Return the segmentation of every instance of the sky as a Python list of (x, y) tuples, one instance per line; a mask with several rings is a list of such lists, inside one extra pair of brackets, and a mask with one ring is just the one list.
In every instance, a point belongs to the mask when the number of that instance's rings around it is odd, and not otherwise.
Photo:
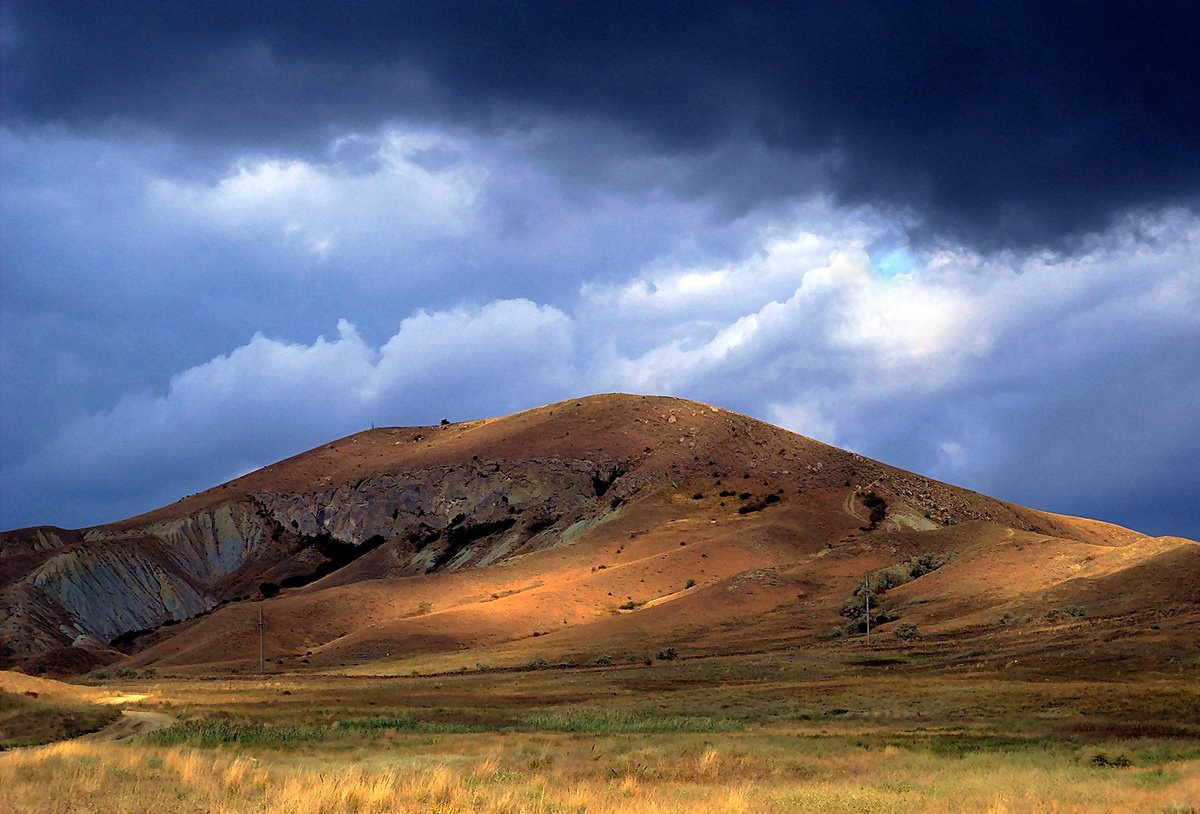
[(1193, 2), (659, 2), (205, 2), (0, 0), (0, 526), (87, 526), (139, 513), (359, 429), (497, 415), (594, 392), (666, 393), (727, 407), (886, 462), (1032, 507), (1108, 520), (1150, 533), (1200, 537), (1200, 58), (1200, 5)]

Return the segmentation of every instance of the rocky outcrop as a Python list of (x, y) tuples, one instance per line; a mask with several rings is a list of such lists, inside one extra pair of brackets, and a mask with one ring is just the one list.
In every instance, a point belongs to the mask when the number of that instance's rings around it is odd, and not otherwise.
[[(374, 557), (374, 576), (422, 573), (495, 563), (510, 556), (562, 542), (563, 532), (579, 521), (595, 521), (635, 494), (644, 483), (637, 475), (627, 476), (620, 462), (549, 459), (519, 461), (474, 461), (468, 466), (450, 466), (410, 472), (379, 474), (331, 489), (307, 494), (253, 494), (264, 516), (277, 524), (276, 536), (293, 536), (301, 543), (324, 533), (353, 545), (379, 536), (389, 543)], [(607, 485), (597, 489), (597, 477)]]

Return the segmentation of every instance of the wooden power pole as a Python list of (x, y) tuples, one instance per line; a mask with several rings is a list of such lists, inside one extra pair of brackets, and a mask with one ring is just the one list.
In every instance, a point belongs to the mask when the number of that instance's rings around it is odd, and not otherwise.
[(866, 612), (866, 644), (870, 646), (870, 594), (870, 575), (868, 574), (864, 582), (864, 593)]
[(260, 674), (265, 673), (264, 648), (264, 621), (262, 608), (260, 603), (258, 624), (259, 640)]

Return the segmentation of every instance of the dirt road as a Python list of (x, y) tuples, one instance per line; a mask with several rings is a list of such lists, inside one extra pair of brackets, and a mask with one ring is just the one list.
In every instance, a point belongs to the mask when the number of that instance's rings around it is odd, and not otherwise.
[(88, 741), (119, 741), (165, 728), (176, 722), (174, 717), (164, 713), (130, 709), (124, 709), (120, 718), (98, 731), (82, 736), (77, 740)]

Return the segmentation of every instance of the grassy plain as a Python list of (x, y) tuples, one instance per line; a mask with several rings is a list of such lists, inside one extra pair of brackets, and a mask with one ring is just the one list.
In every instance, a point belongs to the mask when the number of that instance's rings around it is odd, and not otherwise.
[(636, 666), (475, 672), (399, 678), (275, 675), (259, 679), (139, 679), (105, 683), (109, 690), (148, 695), (137, 707), (172, 714), (179, 722), (170, 728), (119, 743), (88, 740), (11, 751), (0, 756), (0, 811), (61, 813), (270, 812), (506, 812), (926, 812), (1200, 812), (1200, 683), (1190, 677), (1145, 675), (1123, 681), (1018, 678), (968, 669), (930, 672), (909, 656), (876, 652), (871, 658), (798, 655), (786, 658), (684, 660)]

